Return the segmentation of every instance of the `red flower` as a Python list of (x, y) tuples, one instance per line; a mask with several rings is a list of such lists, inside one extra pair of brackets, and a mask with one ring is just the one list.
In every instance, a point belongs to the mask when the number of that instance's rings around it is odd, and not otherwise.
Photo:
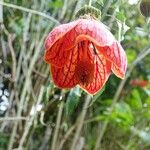
[(111, 72), (112, 71), (118, 77), (123, 79), (126, 71), (127, 63), (126, 56), (124, 51), (120, 44), (118, 43), (110, 32), (104, 24), (93, 19), (78, 19), (78, 20), (71, 22), (67, 24), (60, 25), (52, 30), (49, 34), (45, 42), (45, 46), (46, 50), (44, 59), (50, 65), (52, 77), (55, 84), (60, 88), (71, 88), (79, 84), (81, 88), (91, 94), (96, 94), (103, 86), (107, 80)]
[(148, 86), (149, 82), (147, 80), (137, 79), (133, 79), (130, 81), (130, 85), (139, 87), (143, 88), (147, 86)]

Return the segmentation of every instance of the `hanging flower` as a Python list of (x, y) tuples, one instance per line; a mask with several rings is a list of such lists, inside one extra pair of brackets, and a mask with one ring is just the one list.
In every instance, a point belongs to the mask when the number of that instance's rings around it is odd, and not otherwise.
[(51, 31), (46, 39), (45, 44), (46, 49), (44, 58), (46, 62), (50, 65), (51, 74), (54, 82), (59, 88), (71, 88), (79, 84), (82, 89), (91, 94), (95, 94), (103, 87), (107, 80), (111, 72), (111, 71), (117, 76), (123, 80), (126, 70), (127, 64), (126, 55), (123, 49), (119, 43), (114, 37), (103, 23), (99, 22), (94, 19), (90, 18), (88, 19), (79, 19), (75, 21), (65, 24), (60, 25), (56, 27)]

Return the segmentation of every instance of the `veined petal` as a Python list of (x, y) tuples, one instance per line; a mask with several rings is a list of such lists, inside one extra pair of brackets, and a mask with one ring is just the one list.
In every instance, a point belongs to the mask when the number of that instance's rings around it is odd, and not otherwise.
[(59, 68), (65, 65), (69, 59), (68, 60), (70, 53), (70, 51), (65, 51), (65, 49), (62, 49), (62, 39), (60, 40), (54, 44), (51, 48), (51, 49), (46, 51), (45, 54), (44, 58), (47, 63), (54, 65), (57, 67), (59, 67)]
[(51, 65), (51, 72), (54, 83), (60, 88), (71, 88), (77, 85), (77, 80), (75, 78), (75, 69), (77, 61), (78, 53), (78, 52), (77, 48), (73, 48), (75, 49), (72, 49), (70, 53), (69, 60), (67, 63), (67, 64), (64, 65), (64, 67), (59, 68), (53, 65)]
[(95, 66), (94, 71), (95, 69), (94, 73), (94, 77), (92, 82), (87, 85), (82, 85), (84, 84), (80, 83), (80, 87), (84, 90), (91, 94), (95, 94), (103, 87), (109, 76), (111, 71), (111, 63), (104, 58), (103, 55), (95, 55), (94, 58), (95, 63), (94, 68)]
[[(73, 33), (75, 32), (71, 29), (74, 28), (76, 26), (79, 21), (73, 21), (73, 22), (66, 24), (60, 25), (54, 28), (49, 34), (45, 41), (45, 49), (46, 49), (44, 58), (47, 63), (52, 64), (58, 67), (60, 67), (64, 66), (65, 62), (66, 64), (70, 53), (70, 52), (65, 50), (70, 50), (75, 45), (71, 37), (76, 35), (75, 34), (77, 33)], [(69, 37), (67, 36), (68, 34), (69, 36)]]
[(60, 39), (72, 29), (77, 25), (79, 21), (75, 21), (65, 24), (60, 25), (56, 27), (50, 32), (45, 41), (45, 49), (48, 50), (52, 47), (54, 43), (58, 41)]
[(102, 46), (113, 45), (111, 44), (115, 41), (114, 37), (108, 29), (104, 24), (96, 20), (92, 19), (80, 19), (80, 20), (76, 26), (74, 27), (74, 31), (75, 30), (77, 34), (76, 43), (79, 43), (77, 42), (82, 40), (82, 39), (91, 41), (96, 45), (100, 46), (104, 47)]
[(114, 74), (120, 78), (122, 78), (123, 80), (126, 71), (127, 65), (127, 60), (126, 55), (123, 49), (119, 43), (118, 42), (114, 42), (111, 46), (106, 46), (101, 48), (101, 47), (98, 48), (100, 52), (101, 53), (103, 54), (105, 58), (111, 62), (112, 62), (111, 70), (112, 70)]

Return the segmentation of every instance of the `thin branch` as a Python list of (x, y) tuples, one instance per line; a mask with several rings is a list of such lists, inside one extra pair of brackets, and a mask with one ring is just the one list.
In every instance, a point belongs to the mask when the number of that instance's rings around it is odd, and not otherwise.
[(70, 128), (63, 137), (60, 143), (60, 145), (58, 149), (58, 150), (62, 150), (62, 149), (64, 145), (64, 144), (67, 140), (71, 134), (75, 129), (77, 124), (74, 125), (70, 127)]
[(41, 16), (48, 19), (53, 22), (57, 24), (60, 24), (59, 21), (52, 17), (44, 13), (31, 9), (26, 8), (21, 6), (18, 6), (13, 4), (7, 3), (0, 1), (0, 5), (1, 5), (12, 8), (24, 11), (25, 12), (31, 13), (37, 15)]
[(5, 118), (0, 117), (0, 121), (15, 121), (26, 120), (30, 119), (27, 117), (3, 117)]
[(43, 74), (45, 73), (42, 73), (34, 68), (33, 71), (35, 73), (41, 77), (45, 79), (46, 77), (47, 79), (47, 75)]
[(62, 8), (60, 19), (60, 20), (64, 18), (66, 12), (68, 7), (68, 0), (64, 0), (64, 4)]
[(8, 31), (4, 25), (5, 24), (1, 24), (1, 27), (6, 35), (7, 35), (8, 43), (9, 48), (11, 53), (12, 61), (12, 80), (15, 81), (16, 81), (16, 65), (17, 61), (16, 60), (16, 56), (13, 46), (12, 41), (12, 37), (10, 33)]
[(47, 149), (45, 147), (47, 146), (50, 138), (51, 138), (52, 132), (52, 128), (48, 127), (47, 127), (45, 131), (45, 132), (42, 142), (41, 140), (41, 145), (38, 150), (42, 150)]
[(59, 108), (58, 113), (56, 124), (56, 125), (53, 138), (52, 143), (51, 150), (57, 150), (57, 140), (60, 126), (63, 109), (64, 104), (63, 100), (60, 104)]
[(37, 114), (37, 109), (36, 111), (37, 106), (41, 103), (44, 91), (44, 86), (41, 87), (41, 88), (37, 102), (35, 106), (35, 110), (33, 111), (35, 111), (33, 115), (31, 117), (29, 121), (26, 121), (26, 123), (22, 137), (20, 140), (18, 148), (18, 150), (22, 150), (23, 145), (25, 141), (30, 129)]
[(12, 43), (12, 39), (10, 33), (8, 36), (8, 43), (11, 54), (12, 58), (12, 77), (13, 81), (16, 81), (16, 64), (17, 60), (16, 62), (16, 56)]
[(107, 0), (106, 5), (104, 7), (102, 14), (101, 20), (103, 20), (107, 13), (107, 12), (113, 1), (114, 0)]
[(89, 4), (87, 5), (91, 6), (92, 4), (92, 0), (89, 0)]
[[(0, 6), (0, 23), (3, 23), (3, 6)], [(3, 2), (3, 0), (0, 0), (0, 2)]]
[(72, 143), (71, 148), (70, 150), (75, 150), (76, 146), (77, 143), (82, 129), (84, 122), (84, 121), (86, 114), (89, 103), (90, 105), (91, 100), (91, 96), (90, 95), (86, 95), (88, 96), (86, 97), (82, 112), (80, 116), (77, 121), (77, 129)]

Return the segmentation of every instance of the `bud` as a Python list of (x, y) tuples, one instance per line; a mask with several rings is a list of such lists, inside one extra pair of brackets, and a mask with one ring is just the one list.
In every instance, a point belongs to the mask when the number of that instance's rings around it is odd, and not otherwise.
[(146, 17), (150, 17), (150, 0), (141, 0), (140, 5), (140, 10), (142, 15)]

